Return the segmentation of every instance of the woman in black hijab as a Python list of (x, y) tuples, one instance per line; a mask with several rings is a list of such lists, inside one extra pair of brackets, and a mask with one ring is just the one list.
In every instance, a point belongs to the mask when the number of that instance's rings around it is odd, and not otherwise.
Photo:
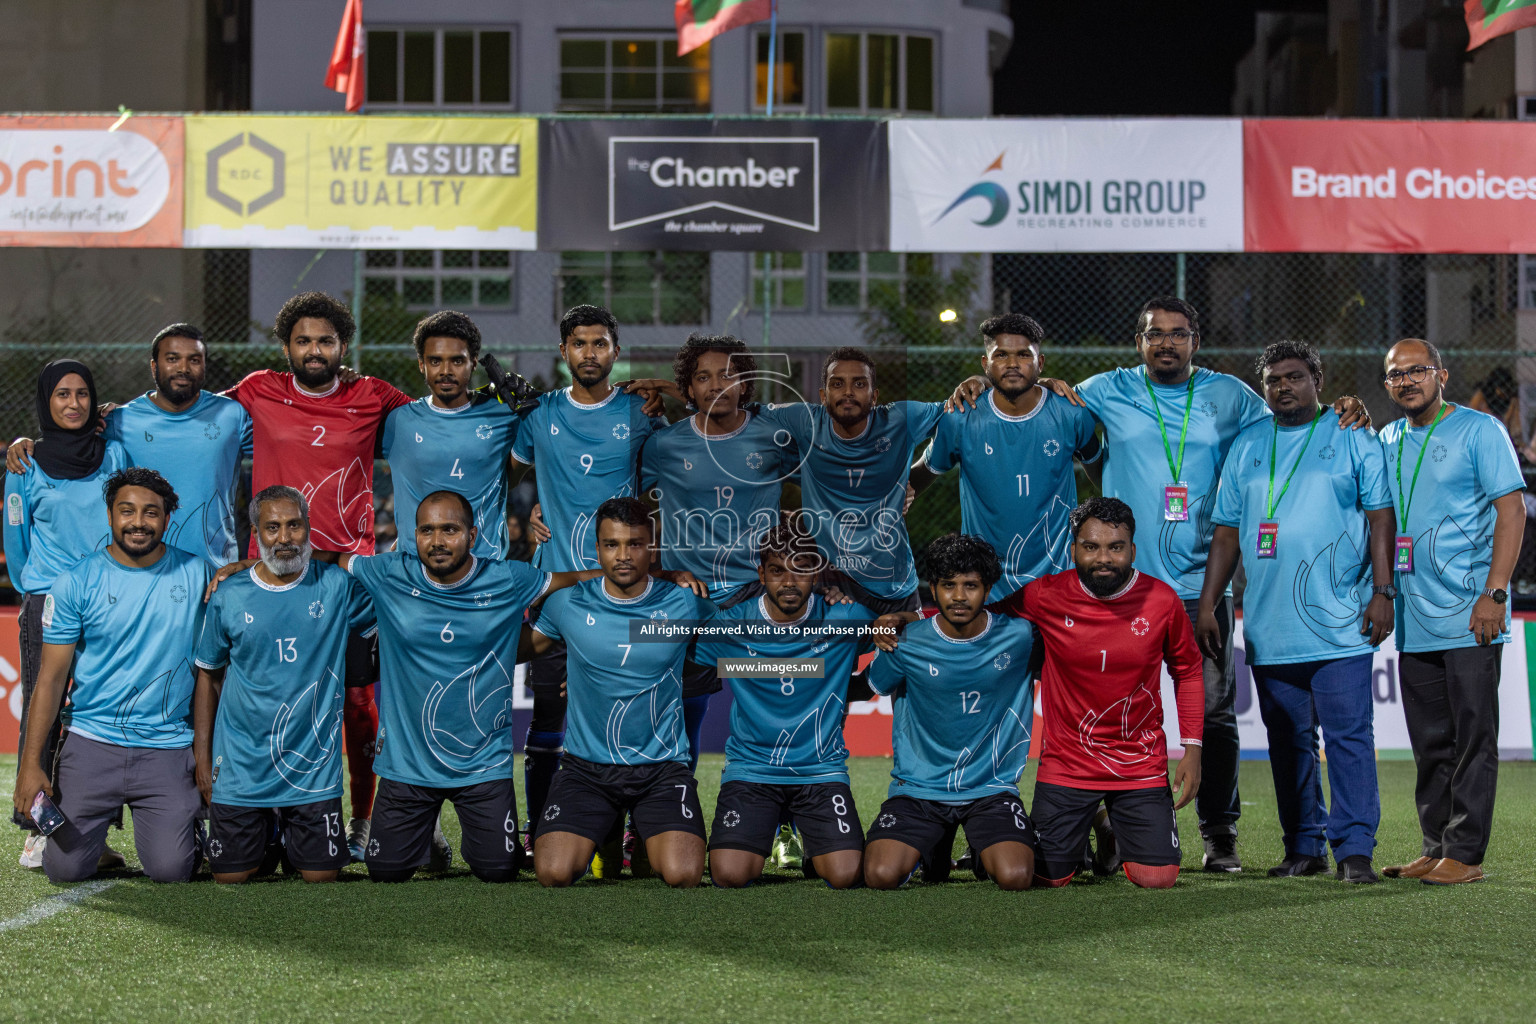
[[(49, 588), (78, 561), (110, 542), (110, 522), (101, 487), (106, 478), (130, 462), (121, 443), (105, 441), (98, 432), (101, 422), (93, 376), (89, 368), (77, 360), (63, 359), (46, 364), (37, 380), (36, 409), (42, 435), (35, 443), (32, 463), (23, 474), (5, 473), (4, 545), (7, 568), (14, 589), (25, 595), (19, 618), (22, 700), (21, 736), (25, 737), (28, 708), (39, 669), (43, 637), (42, 614)], [(20, 863), (29, 867), (41, 867), (41, 846), (30, 837)], [(54, 745), (50, 742), (44, 762), (52, 762)]]

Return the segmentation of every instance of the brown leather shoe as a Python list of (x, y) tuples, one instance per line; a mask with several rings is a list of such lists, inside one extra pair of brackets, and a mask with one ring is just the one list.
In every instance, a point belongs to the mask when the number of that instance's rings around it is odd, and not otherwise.
[(1450, 858), (1445, 858), (1438, 861), (1430, 871), (1422, 876), (1420, 880), (1425, 884), (1438, 885), (1453, 885), (1481, 881), (1484, 877), (1481, 867), (1476, 865), (1468, 865)]
[(1407, 864), (1382, 868), (1382, 874), (1388, 878), (1398, 878), (1415, 879), (1423, 877), (1439, 862), (1438, 858), (1421, 856)]

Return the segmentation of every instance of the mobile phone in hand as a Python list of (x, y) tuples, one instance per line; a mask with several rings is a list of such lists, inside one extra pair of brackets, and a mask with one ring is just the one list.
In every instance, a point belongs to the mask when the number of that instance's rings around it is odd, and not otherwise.
[(32, 804), (30, 814), (32, 822), (40, 834), (46, 836), (50, 835), (66, 822), (64, 817), (46, 793), (40, 790), (37, 794)]

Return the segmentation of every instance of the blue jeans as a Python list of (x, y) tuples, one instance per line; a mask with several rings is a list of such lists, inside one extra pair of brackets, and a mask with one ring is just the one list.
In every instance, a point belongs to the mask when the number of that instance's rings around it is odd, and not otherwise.
[[(1371, 683), (1372, 656), (1365, 654), (1340, 659), (1253, 668), (1261, 714), (1267, 730), (1270, 758), (1287, 856), (1326, 856), (1325, 836), (1337, 862), (1354, 855), (1372, 856), (1380, 817), (1380, 803), (1375, 761)], [(1325, 745), (1332, 806), (1325, 807), (1321, 783), (1318, 731), (1320, 725)]]

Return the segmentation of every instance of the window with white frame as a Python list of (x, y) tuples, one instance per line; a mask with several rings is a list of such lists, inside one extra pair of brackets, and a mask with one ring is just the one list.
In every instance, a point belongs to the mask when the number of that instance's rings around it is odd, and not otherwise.
[(399, 302), (408, 309), (478, 309), (512, 311), (515, 298), (515, 262), (512, 252), (497, 250), (366, 250), (364, 262), (364, 291), (367, 298)]
[(707, 43), (679, 57), (676, 36), (605, 36), (584, 34), (564, 34), (559, 40), (559, 111), (705, 113), (711, 110), (710, 47)]
[(771, 296), (772, 311), (804, 311), (807, 307), (807, 256), (802, 252), (749, 253), (751, 284), (750, 308), (758, 310), (765, 308)]
[(508, 28), (402, 26), (367, 28), (366, 103), (371, 108), (515, 108), (514, 31)]
[(824, 101), (827, 112), (892, 112), (932, 114), (936, 112), (936, 40), (931, 35), (827, 31), (824, 35)]
[(836, 312), (867, 310), (873, 302), (906, 303), (918, 298), (911, 286), (917, 279), (931, 279), (937, 270), (934, 255), (925, 253), (847, 252), (827, 253), (824, 280), (823, 303), (824, 310)]
[(607, 307), (620, 322), (628, 324), (697, 325), (709, 321), (709, 254), (701, 252), (589, 252), (569, 251), (561, 253), (556, 289), (555, 316), (577, 304), (592, 304)]
[[(774, 82), (774, 112), (805, 112), (808, 108), (809, 90), (807, 84), (808, 52), (808, 35), (804, 30), (779, 30), (773, 62), (775, 67)], [(754, 110), (765, 110), (767, 101), (770, 32), (759, 31), (754, 34), (755, 57), (753, 67)]]

